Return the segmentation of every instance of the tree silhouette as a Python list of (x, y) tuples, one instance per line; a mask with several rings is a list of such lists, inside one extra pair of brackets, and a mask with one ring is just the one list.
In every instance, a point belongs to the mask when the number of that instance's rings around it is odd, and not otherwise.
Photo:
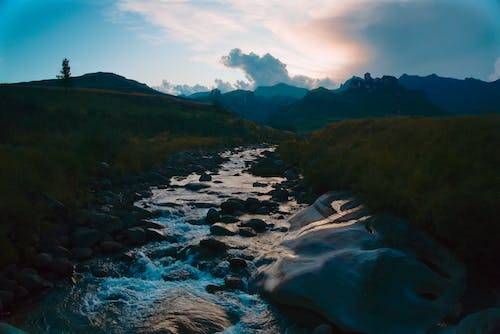
[(70, 85), (70, 80), (71, 74), (70, 70), (69, 61), (67, 58), (64, 58), (62, 62), (62, 68), (59, 75), (56, 77), (61, 80), (61, 84), (67, 89)]

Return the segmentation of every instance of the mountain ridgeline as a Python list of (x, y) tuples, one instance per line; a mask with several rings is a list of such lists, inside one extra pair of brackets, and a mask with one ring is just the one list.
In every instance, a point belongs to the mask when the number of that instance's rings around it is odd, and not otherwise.
[(221, 94), (219, 90), (193, 94), (189, 98), (202, 101), (215, 103), (246, 118), (275, 127), (300, 132), (305, 132), (321, 128), (330, 123), (346, 119), (374, 117), (407, 116), (427, 116), (479, 114), (500, 112), (500, 80), (490, 83), (474, 79), (460, 80), (440, 77), (433, 75), (424, 77), (404, 75), (398, 79), (391, 76), (384, 76), (380, 78), (373, 78), (367, 73), (364, 78), (354, 77), (348, 80), (337, 89), (331, 90), (322, 87), (312, 90), (292, 86), (281, 83), (273, 86), (257, 87), (255, 91), (237, 90)]

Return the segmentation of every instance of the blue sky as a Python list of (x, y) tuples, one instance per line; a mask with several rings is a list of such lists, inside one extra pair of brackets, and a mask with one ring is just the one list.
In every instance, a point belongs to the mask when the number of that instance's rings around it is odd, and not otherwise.
[(260, 0), (0, 0), (0, 82), (10, 82), (54, 78), (64, 57), (69, 57), (74, 75), (98, 71), (114, 72), (171, 91), (204, 89), (219, 86), (225, 89), (244, 88), (281, 81), (308, 87), (333, 86), (353, 75), (360, 75), (367, 71), (375, 75), (432, 74), (463, 78), (471, 76), (491, 81), (500, 75), (500, 0), (299, 0), (292, 1)]

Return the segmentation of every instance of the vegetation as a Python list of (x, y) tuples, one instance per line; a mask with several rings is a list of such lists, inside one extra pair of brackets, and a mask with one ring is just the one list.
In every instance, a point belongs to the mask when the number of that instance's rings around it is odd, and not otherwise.
[(97, 90), (51, 88), (0, 86), (0, 121), (2, 128), (0, 135), (0, 209), (2, 213), (0, 217), (0, 258), (11, 259), (16, 255), (8, 237), (17, 226), (26, 234), (38, 234), (39, 230), (44, 228), (47, 209), (35, 199), (37, 194), (48, 195), (70, 207), (86, 201), (88, 196), (87, 186), (97, 174), (99, 162), (106, 161), (120, 173), (144, 171), (165, 160), (169, 154), (181, 150), (265, 141), (281, 135), (277, 132), (237, 118), (230, 113), (212, 106), (166, 96), (155, 95), (115, 93)]
[(69, 63), (69, 61), (66, 57), (62, 62), (62, 67), (60, 73), (57, 77), (61, 82), (64, 87), (68, 88), (70, 85), (71, 73)]
[(451, 118), (395, 118), (341, 121), (312, 134), (308, 139), (300, 141), (295, 140), (282, 145), (280, 149), (286, 160), (296, 163), (303, 171), (307, 179), (318, 193), (334, 189), (347, 189), (364, 198), (371, 208), (377, 210), (390, 210), (421, 226), (453, 249), (463, 258), (483, 266), (497, 264), (500, 245), (497, 238), (500, 233), (500, 178), (498, 172), (500, 168), (500, 115)]

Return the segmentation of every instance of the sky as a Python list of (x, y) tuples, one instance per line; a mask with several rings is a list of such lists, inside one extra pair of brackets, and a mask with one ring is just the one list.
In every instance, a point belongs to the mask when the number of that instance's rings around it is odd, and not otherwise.
[(352, 76), (371, 72), (372, 76), (412, 74), (423, 75), (435, 74), (458, 78), (472, 77), (489, 81), (500, 78), (500, 0), (212, 0), (0, 0), (0, 83), (55, 78), (64, 57), (69, 58), (73, 76), (100, 71), (113, 72), (175, 94), (186, 94), (216, 88), (223, 90), (246, 89), (283, 82), (307, 88), (324, 87), (333, 88)]

